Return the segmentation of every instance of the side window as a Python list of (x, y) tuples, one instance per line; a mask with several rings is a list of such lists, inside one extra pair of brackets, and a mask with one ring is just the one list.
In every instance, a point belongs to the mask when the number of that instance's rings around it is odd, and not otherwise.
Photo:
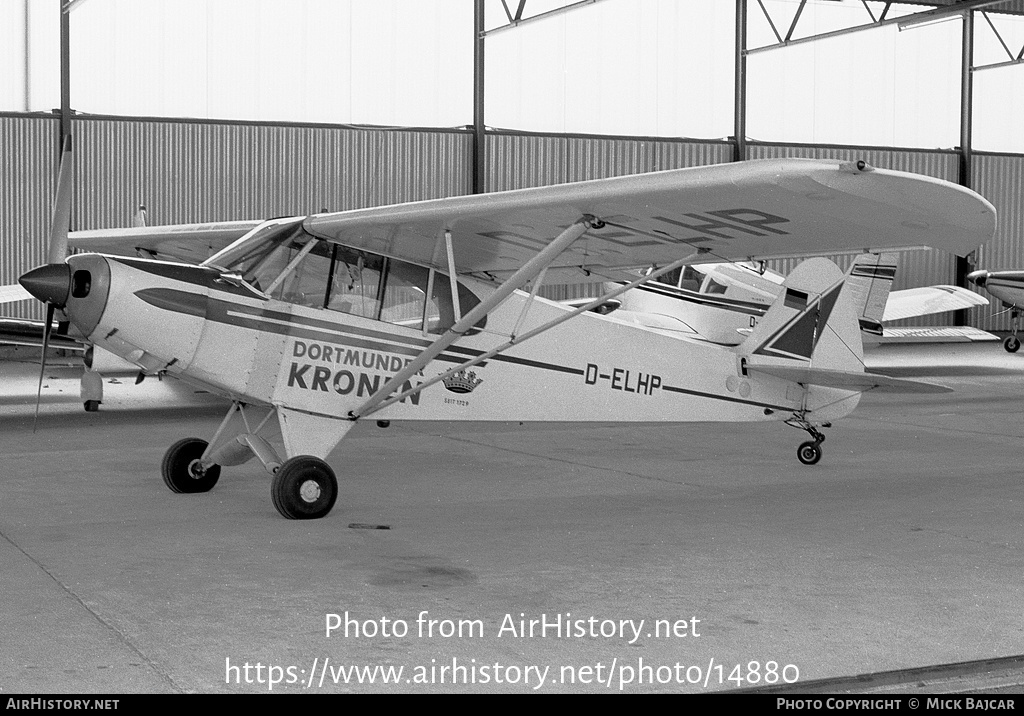
[[(455, 313), (452, 299), (449, 276), (435, 271), (433, 287), (427, 309), (427, 332), (432, 333), (442, 333), (455, 324)], [(479, 303), (479, 299), (459, 282), (458, 291), (461, 315), (465, 315)], [(486, 323), (486, 316), (475, 325), (474, 329), (467, 331), (465, 335), (471, 335), (480, 331), (476, 329), (482, 329)]]
[(279, 276), (286, 267), (291, 266), (291, 270), (282, 277), (272, 280), (264, 285), (272, 298), (310, 307), (322, 308), (330, 271), (332, 247), (327, 243), (304, 236), (313, 243), (311, 247), (304, 242), (295, 241), (281, 246), (275, 261), (271, 262)]
[(691, 266), (685, 266), (679, 283), (679, 287), (685, 289), (690, 290), (695, 292), (699, 290), (703, 276)]
[(381, 281), (385, 262), (382, 257), (352, 250), (339, 246), (336, 251), (330, 293), (327, 303), (328, 308), (341, 312), (373, 319), (377, 319), (381, 305)]
[(389, 260), (382, 309), (380, 318), (383, 321), (417, 329), (422, 327), (429, 274), (429, 269), (395, 260)]
[(660, 276), (653, 280), (659, 283), (677, 287), (682, 268), (681, 267), (673, 270)]
[[(455, 323), (455, 310), (448, 276), (435, 271), (429, 297), (427, 291), (430, 284), (430, 270), (424, 267), (338, 246), (334, 250), (334, 266), (327, 284), (330, 288), (326, 307), (336, 311), (373, 319), (422, 331), (425, 318), (427, 333), (441, 334)], [(479, 303), (479, 299), (466, 287), (458, 284), (460, 309), (463, 316)], [(486, 324), (485, 316), (467, 335), (472, 335)]]
[(717, 281), (710, 277), (709, 276), (706, 280), (704, 285), (701, 290), (702, 293), (711, 294), (725, 294), (727, 289), (726, 285)]

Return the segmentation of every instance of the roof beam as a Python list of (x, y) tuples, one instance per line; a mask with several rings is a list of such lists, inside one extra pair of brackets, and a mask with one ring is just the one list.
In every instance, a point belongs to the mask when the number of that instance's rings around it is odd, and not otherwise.
[[(1006, 0), (963, 0), (956, 3), (896, 18), (885, 18), (885, 11), (879, 19), (865, 24), (796, 39), (790, 39), (800, 14), (799, 10), (786, 39), (782, 39), (769, 18), (773, 31), (780, 40), (777, 44), (764, 46), (747, 50), (748, 55), (767, 51), (850, 34), (862, 31), (896, 24), (903, 25), (955, 16), (965, 12), (990, 6), (1003, 4)], [(767, 13), (762, 3), (762, 9)], [(803, 4), (799, 7), (802, 11)]]
[(483, 32), (480, 36), (486, 36), (517, 27), (540, 20), (547, 19), (553, 16), (563, 14), (582, 7), (595, 4), (602, 0), (582, 0), (529, 17), (523, 18), (522, 15), (525, 8), (526, 0), (521, 0), (514, 17), (503, 0), (506, 15), (509, 19), (509, 23)]

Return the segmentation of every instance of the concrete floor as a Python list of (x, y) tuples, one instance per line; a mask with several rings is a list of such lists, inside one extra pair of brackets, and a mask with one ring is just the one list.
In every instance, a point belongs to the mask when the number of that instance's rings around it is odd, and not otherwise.
[[(102, 412), (86, 415), (77, 401), (77, 370), (49, 368), (37, 433), (31, 430), (36, 368), (28, 362), (0, 362), (0, 693), (417, 692), (696, 692), (758, 685), (747, 678), (755, 660), (762, 680), (770, 661), (805, 680), (1023, 653), (1024, 495), (1021, 467), (1024, 354), (1012, 356), (991, 344), (887, 347), (871, 353), (871, 365), (897, 376), (931, 379), (956, 389), (947, 395), (867, 395), (854, 415), (828, 430), (821, 464), (805, 468), (795, 458), (804, 433), (781, 425), (395, 424), (387, 430), (359, 424), (330, 458), (342, 484), (340, 500), (326, 520), (285, 521), (271, 505), (268, 477), (256, 463), (225, 469), (214, 491), (200, 495), (173, 495), (161, 481), (158, 464), (167, 445), (184, 436), (212, 436), (227, 404), (172, 382), (109, 385)], [(520, 636), (500, 631), (505, 619), (554, 619), (568, 612), (589, 633), (591, 620), (614, 636)], [(403, 667), (399, 684), (342, 683), (341, 667)], [(364, 628), (388, 626), (389, 636), (325, 635), (327, 615), (347, 613)], [(620, 620), (642, 621), (639, 638), (617, 633)], [(656, 637), (655, 619), (674, 623), (677, 635)], [(447, 637), (436, 633), (461, 621), (473, 632)], [(420, 635), (417, 617), (436, 620), (434, 636)]]

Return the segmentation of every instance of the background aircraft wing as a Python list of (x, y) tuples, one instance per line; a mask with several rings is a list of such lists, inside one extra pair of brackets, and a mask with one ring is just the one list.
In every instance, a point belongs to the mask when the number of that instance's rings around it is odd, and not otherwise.
[(122, 228), (78, 231), (69, 233), (68, 242), (70, 248), (110, 254), (185, 261), (199, 263), (244, 235), (263, 222), (257, 220), (212, 223)]
[(825, 160), (779, 159), (707, 166), (489, 194), (458, 197), (311, 216), (305, 221), (306, 230), (329, 240), (445, 270), (448, 264), (442, 236), (450, 230), (457, 272), (506, 278), (581, 216), (591, 214), (605, 225), (590, 229), (548, 267), (548, 281), (580, 282), (618, 276), (618, 271), (671, 262), (696, 249), (704, 249), (707, 262), (817, 255), (852, 249), (875, 251), (926, 246), (964, 255), (994, 235), (996, 210), (988, 201), (968, 189), (930, 177)]
[(25, 300), (34, 300), (33, 296), (18, 284), (0, 286), (0, 304), (15, 302)]
[(882, 318), (883, 321), (891, 321), (943, 312), (970, 308), (975, 306), (986, 305), (990, 302), (984, 297), (968, 289), (949, 285), (913, 288), (890, 292)]

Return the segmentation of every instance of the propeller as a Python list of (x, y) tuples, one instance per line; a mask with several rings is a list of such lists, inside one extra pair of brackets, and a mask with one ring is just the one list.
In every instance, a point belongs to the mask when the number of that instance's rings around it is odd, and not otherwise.
[(71, 136), (67, 135), (63, 145), (56, 192), (52, 209), (47, 257), (47, 264), (34, 269), (21, 276), (18, 281), (30, 294), (46, 304), (46, 315), (43, 336), (40, 372), (32, 431), (35, 432), (40, 407), (42, 383), (45, 375), (46, 357), (54, 318), (56, 310), (65, 306), (71, 291), (71, 270), (65, 262), (68, 251), (68, 233), (70, 221), (74, 171)]

